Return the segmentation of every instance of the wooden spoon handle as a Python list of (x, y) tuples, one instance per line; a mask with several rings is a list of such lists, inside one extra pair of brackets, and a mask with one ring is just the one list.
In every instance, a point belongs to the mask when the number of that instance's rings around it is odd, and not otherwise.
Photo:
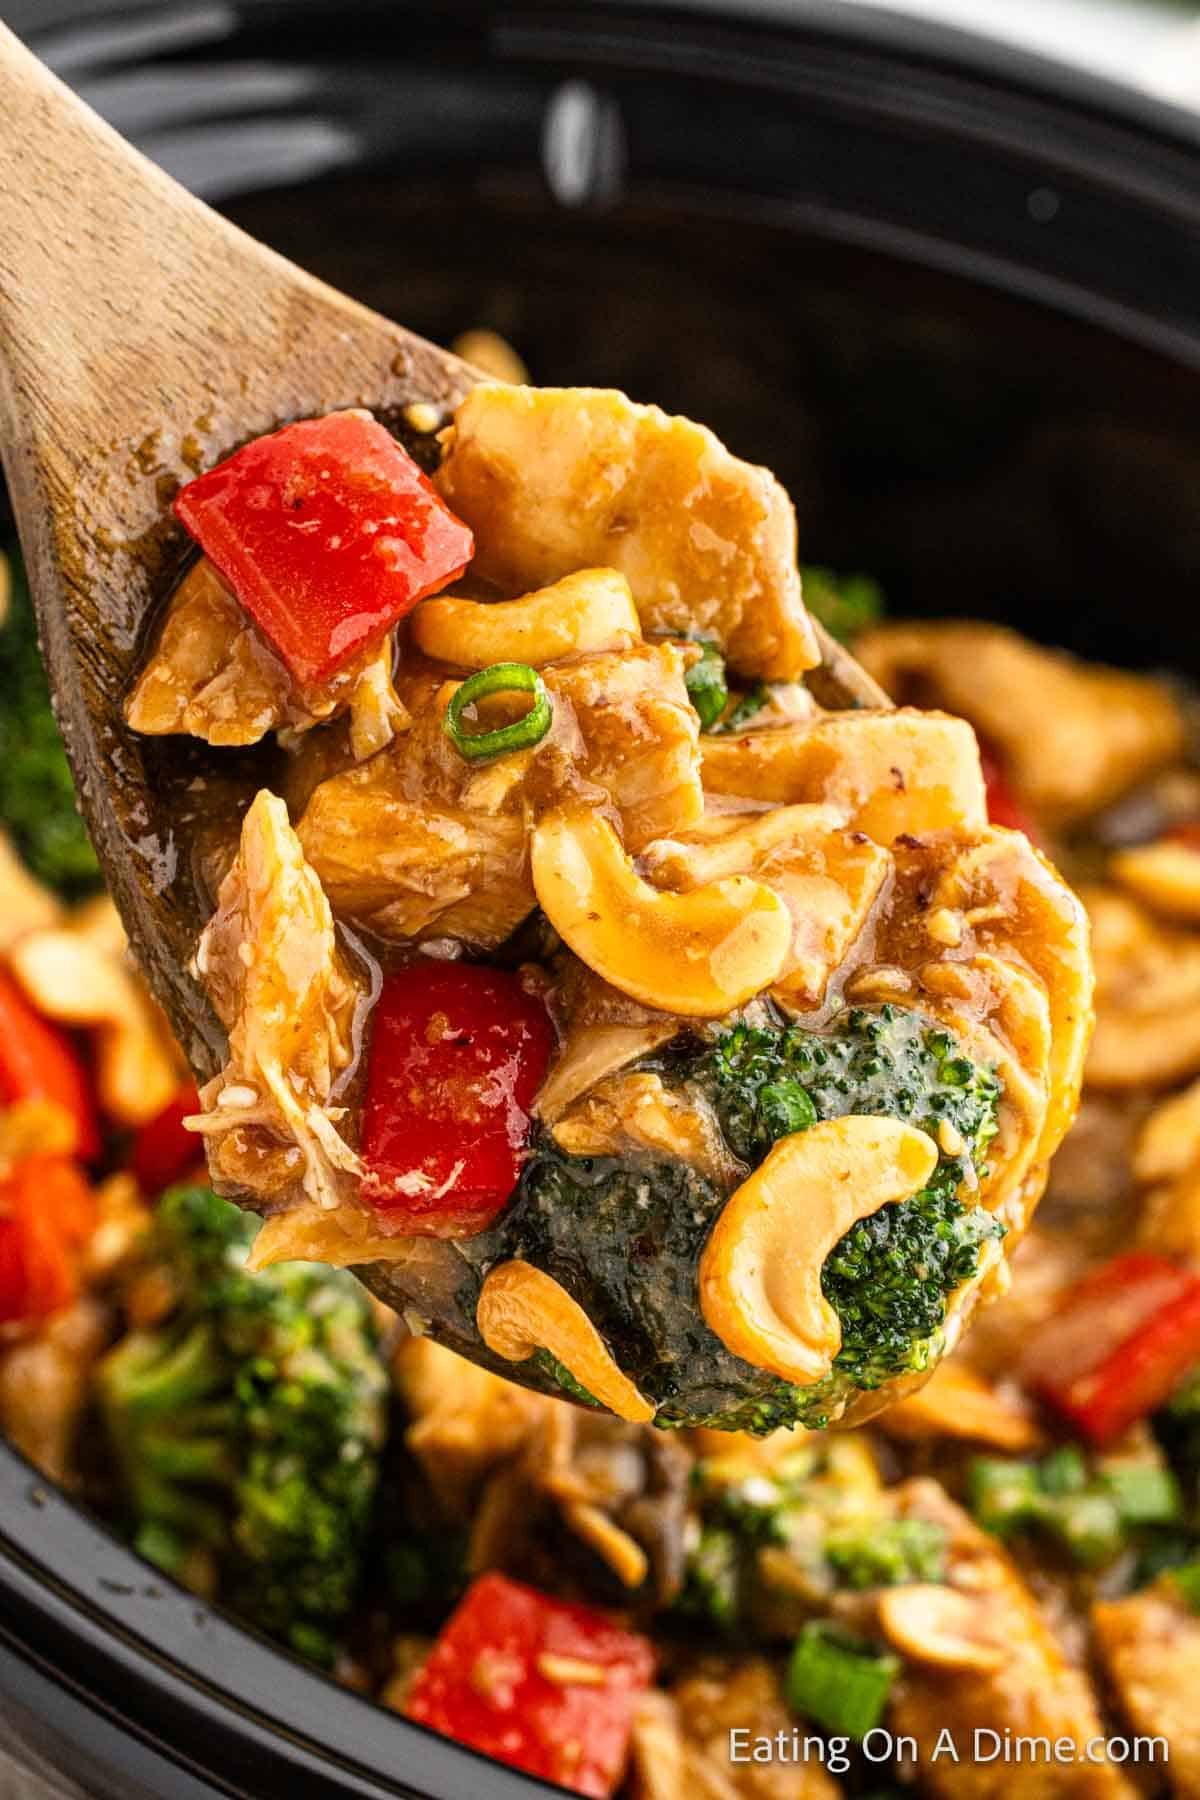
[[(233, 440), (312, 407), (311, 351), (328, 366), (337, 321), (347, 336), (333, 346), (344, 370), (340, 403), (401, 404), (416, 397), (446, 406), (463, 392), (473, 379), (459, 359), (384, 321), (275, 255), (214, 213), (124, 141), (0, 24), (0, 383), (5, 395), (0, 427), (21, 453), (88, 441), (102, 451), (131, 411), (130, 395), (141, 395), (146, 423), (209, 418), (215, 406), (230, 406), (224, 430)], [(228, 391), (231, 364), (239, 370), (233, 392)], [(262, 404), (247, 406), (248, 387)]]

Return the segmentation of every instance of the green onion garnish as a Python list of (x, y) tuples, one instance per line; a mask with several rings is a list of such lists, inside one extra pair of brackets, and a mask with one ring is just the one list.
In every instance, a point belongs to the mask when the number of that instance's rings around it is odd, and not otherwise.
[(823, 1622), (807, 1624), (797, 1641), (789, 1663), (786, 1680), (787, 1699), (792, 1709), (828, 1730), (861, 1740), (881, 1722), (894, 1681), (900, 1670), (900, 1659)]
[(1104, 1471), (1103, 1480), (1115, 1501), (1121, 1520), (1125, 1525), (1168, 1524), (1177, 1522), (1182, 1516), (1182, 1499), (1177, 1481), (1169, 1470), (1152, 1465), (1116, 1465)]
[[(456, 690), (447, 707), (442, 727), (461, 756), (470, 761), (482, 761), (537, 745), (550, 729), (553, 714), (552, 701), (540, 674), (530, 666), (515, 662), (505, 662), (492, 665), (472, 675)], [(509, 724), (489, 731), (469, 732), (463, 726), (463, 712), (486, 697), (500, 693), (526, 693), (533, 696), (533, 703), (523, 716)]]
[(703, 731), (710, 731), (724, 710), (728, 700), (724, 661), (715, 646), (703, 641), (701, 658), (685, 672), (685, 685)]

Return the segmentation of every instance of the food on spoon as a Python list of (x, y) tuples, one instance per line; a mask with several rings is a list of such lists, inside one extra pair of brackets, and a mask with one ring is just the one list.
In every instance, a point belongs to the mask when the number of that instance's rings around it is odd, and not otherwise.
[[(182, 490), (176, 507), (226, 584), (224, 638), (248, 650), (263, 633), (298, 684), (282, 715), (255, 680), (220, 729), (234, 743), (291, 718), (288, 798), (263, 788), (249, 807), (195, 962), (231, 1039), (228, 1067), (202, 1091), (201, 1130), (217, 1186), (267, 1215), (254, 1266), (299, 1256), (364, 1267), (414, 1325), (537, 1387), (608, 1407), (627, 1421), (756, 1430), (863, 1417), (922, 1380), (1004, 1274), (1006, 1248), (1024, 1231), (1075, 1105), (1090, 1022), (1090, 971), (1082, 910), (1022, 835), (990, 824), (977, 744), (963, 720), (911, 710), (824, 714), (797, 680), (817, 657), (800, 594), (791, 506), (771, 476), (737, 461), (706, 430), (605, 392), (480, 387), (459, 406), (432, 489), (369, 417), (341, 413), (260, 439)], [(350, 680), (384, 637), (394, 713), (388, 741), (364, 757)], [(183, 674), (189, 632), (176, 610), (148, 666), (163, 693)], [(237, 697), (236, 650), (217, 679), (223, 703)], [(144, 673), (130, 716), (150, 705)], [(380, 544), (403, 528), (407, 553)]]

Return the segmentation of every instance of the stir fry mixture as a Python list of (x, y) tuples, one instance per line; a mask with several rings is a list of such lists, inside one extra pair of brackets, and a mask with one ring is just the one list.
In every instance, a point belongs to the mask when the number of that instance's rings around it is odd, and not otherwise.
[[(52, 722), (34, 678), (19, 692), (28, 774), (6, 768), (0, 813), (0, 1422), (13, 1443), (126, 1534), (139, 1552), (285, 1646), (422, 1724), (584, 1794), (625, 1800), (830, 1800), (911, 1791), (950, 1799), (1200, 1793), (1200, 779), (1190, 760), (1188, 696), (1159, 680), (1086, 666), (991, 625), (890, 623), (867, 579), (803, 570), (807, 609), (852, 643), (897, 710), (822, 712), (802, 684), (816, 657), (785, 496), (696, 427), (607, 395), (482, 387), (454, 422), (431, 488), (371, 420), (341, 414), (255, 443), (180, 495), (201, 552), (170, 604), (128, 704), (141, 731), (190, 732), (220, 746), (275, 735), (287, 779), (255, 796), (228, 840), (213, 841), (213, 914), (195, 963), (229, 1032), (230, 1066), (198, 1097), (141, 987), (71, 811)], [(1079, 1756), (1049, 1765), (972, 1755), (973, 1733), (1070, 1739)], [(27, 607), (15, 580), (0, 656), (35, 672)], [(374, 1303), (341, 1267), (385, 1268), (396, 1309)], [(1137, 1733), (1170, 1744), (1132, 1774), (1122, 1761)], [(871, 1755), (878, 1726), (919, 1754)], [(349, 576), (327, 560), (336, 536), (355, 546)]]
[(768, 472), (738, 461), (707, 430), (611, 392), (481, 384), (458, 407), (432, 483), (369, 414), (345, 412), (284, 427), (183, 486), (175, 510), (202, 552), (173, 598), (127, 705), (135, 729), (245, 745), (275, 732), (288, 753), (285, 775), (257, 793), (209, 872), (214, 908), (194, 964), (229, 1035), (229, 1064), (200, 1094), (213, 1185), (266, 1218), (250, 1259), (366, 1266), (409, 1325), (543, 1390), (601, 1406), (629, 1423), (753, 1430), (863, 1419), (928, 1374), (981, 1299), (1000, 1291), (1076, 1103), (1092, 1010), (1083, 909), (1023, 833), (989, 823), (980, 757), (970, 725), (937, 709), (822, 711), (802, 681), (820, 655), (801, 591), (792, 506)]

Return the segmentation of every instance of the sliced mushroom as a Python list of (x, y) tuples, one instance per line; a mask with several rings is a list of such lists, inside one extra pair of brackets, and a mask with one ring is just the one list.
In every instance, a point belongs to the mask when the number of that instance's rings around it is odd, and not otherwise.
[(681, 895), (658, 890), (640, 878), (608, 822), (595, 813), (554, 814), (538, 823), (532, 838), (532, 877), (538, 899), (551, 925), (577, 955), (610, 984), (652, 1008), (688, 1017), (720, 1018), (770, 985), (785, 964), (792, 938), (791, 916), (778, 896), (762, 884), (741, 876), (713, 883)]
[(413, 614), (411, 630), (416, 647), (432, 658), (461, 668), (481, 669), (498, 662), (513, 661), (540, 668), (560, 658), (581, 653), (622, 650), (641, 640), (641, 626), (627, 580), (615, 570), (599, 568), (581, 570), (519, 599), (490, 604), (446, 595), (426, 601)]
[(989, 1635), (989, 1610), (985, 1597), (967, 1594), (950, 1587), (916, 1582), (883, 1590), (878, 1597), (879, 1623), (889, 1642), (909, 1659), (954, 1671), (996, 1672), (1008, 1661), (1008, 1649)]
[(986, 797), (975, 736), (967, 722), (940, 714), (901, 709), (886, 712), (864, 711), (827, 715), (810, 724), (763, 731), (706, 736), (702, 741), (704, 786), (711, 793), (746, 796), (780, 805), (827, 803), (845, 812), (850, 825), (884, 846), (901, 836), (943, 831), (982, 831), (987, 825)]
[(701, 1309), (708, 1324), (730, 1351), (792, 1383), (810, 1385), (827, 1374), (841, 1345), (840, 1321), (821, 1290), (821, 1271), (829, 1252), (856, 1222), (922, 1189), (938, 1161), (938, 1148), (927, 1135), (895, 1119), (847, 1115), (780, 1139), (760, 1166), (731, 1196), (718, 1218), (700, 1259), (699, 1278)]
[(486, 1346), (497, 1355), (514, 1362), (525, 1361), (542, 1348), (556, 1358), (585, 1389), (620, 1418), (636, 1423), (652, 1420), (656, 1410), (617, 1365), (585, 1311), (552, 1276), (519, 1258), (493, 1267), (482, 1284), (476, 1308), (476, 1325)]
[(680, 1159), (700, 1169), (724, 1188), (741, 1170), (729, 1153), (711, 1111), (670, 1090), (657, 1073), (639, 1070), (614, 1074), (591, 1088), (559, 1117), (551, 1133), (565, 1153), (575, 1156), (621, 1156), (631, 1148)]
[(534, 1109), (545, 1122), (553, 1124), (572, 1102), (607, 1077), (661, 1046), (676, 1034), (676, 1025), (669, 1021), (655, 1021), (647, 1024), (585, 1023), (584, 1028), (569, 1035), (555, 1064), (537, 1096)]

